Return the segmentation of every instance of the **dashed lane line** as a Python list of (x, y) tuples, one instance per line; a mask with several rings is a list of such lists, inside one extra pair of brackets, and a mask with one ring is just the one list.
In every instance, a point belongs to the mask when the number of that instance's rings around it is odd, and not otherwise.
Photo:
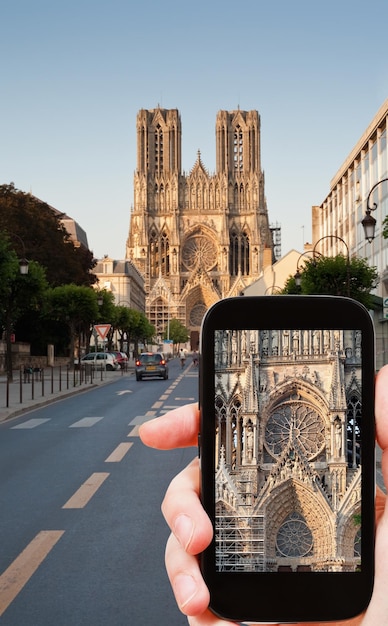
[(96, 423), (105, 418), (102, 417), (85, 417), (75, 422), (68, 427), (71, 428), (86, 428), (94, 426)]
[(109, 473), (102, 472), (98, 473), (94, 473), (86, 480), (66, 503), (61, 507), (64, 509), (75, 509), (84, 508), (89, 501), (106, 479), (109, 475)]
[(2, 615), (44, 560), (54, 546), (64, 533), (64, 530), (53, 530), (49, 531), (41, 531), (35, 537), (26, 547), (4, 572), (0, 577), (0, 616)]
[(42, 424), (48, 421), (52, 418), (35, 418), (27, 420), (27, 421), (17, 425), (16, 425), (10, 428), (13, 429), (31, 429), (41, 425)]
[(124, 457), (127, 453), (133, 444), (134, 443), (131, 442), (127, 443), (120, 443), (112, 453), (105, 460), (105, 462), (120, 462)]

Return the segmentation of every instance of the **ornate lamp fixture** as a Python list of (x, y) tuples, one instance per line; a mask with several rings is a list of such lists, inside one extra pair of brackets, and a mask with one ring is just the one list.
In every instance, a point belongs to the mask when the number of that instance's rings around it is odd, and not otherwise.
[(370, 244), (375, 237), (375, 232), (376, 222), (375, 218), (371, 214), (371, 212), (377, 209), (377, 203), (373, 203), (372, 207), (369, 203), (371, 195), (377, 186), (384, 182), (388, 181), (388, 178), (384, 178), (373, 185), (369, 192), (367, 199), (366, 214), (361, 223), (364, 229), (365, 238)]

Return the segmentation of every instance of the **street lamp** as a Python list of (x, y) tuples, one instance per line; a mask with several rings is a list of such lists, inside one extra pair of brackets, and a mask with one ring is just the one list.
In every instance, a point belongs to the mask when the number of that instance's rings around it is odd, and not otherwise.
[(373, 185), (369, 192), (367, 199), (366, 208), (366, 212), (365, 216), (361, 222), (364, 229), (365, 238), (370, 244), (375, 237), (375, 233), (376, 221), (371, 214), (371, 211), (377, 210), (377, 203), (373, 203), (371, 207), (369, 202), (372, 194), (376, 187), (382, 183), (388, 181), (388, 178), (384, 178)]
[(22, 247), (23, 253), (23, 257), (19, 259), (19, 270), (21, 275), (27, 275), (29, 270), (29, 262), (26, 258), (25, 246), (24, 242), (19, 235), (6, 231), (6, 232), (9, 237), (17, 239), (20, 243)]
[(315, 244), (312, 250), (308, 250), (301, 254), (298, 260), (297, 265), (297, 270), (294, 276), (295, 282), (299, 288), (301, 284), (301, 273), (299, 270), (299, 261), (304, 255), (308, 253), (312, 253), (313, 257), (313, 261), (317, 256), (324, 256), (322, 253), (316, 250), (317, 247), (320, 242), (326, 239), (336, 239), (343, 243), (346, 249), (347, 265), (347, 294), (350, 298), (350, 257), (348, 245), (346, 243), (342, 238), (336, 235), (328, 235), (319, 239)]
[[(5, 322), (6, 348), (6, 359), (7, 379), (10, 383), (13, 379), (12, 347), (11, 336), (12, 325), (11, 316), (11, 309), (13, 304), (11, 295), (6, 309)], [(20, 242), (23, 250), (23, 257), (19, 261), (19, 271), (21, 275), (27, 275), (29, 270), (29, 261), (26, 259), (24, 242), (21, 237), (13, 233), (7, 232), (8, 237), (16, 238)]]
[(301, 281), (302, 275), (300, 271), (300, 260), (308, 254), (312, 254), (314, 260), (316, 255), (321, 256), (323, 256), (317, 250), (316, 252), (314, 247), (314, 250), (310, 249), (305, 251), (301, 253), (297, 261), (297, 268), (294, 277), (297, 288), (301, 286)]
[(349, 298), (350, 296), (350, 257), (349, 248), (346, 242), (340, 237), (336, 235), (327, 235), (318, 240), (314, 246), (313, 251), (313, 255), (318, 244), (322, 241), (326, 239), (335, 239), (343, 243), (346, 249), (347, 267), (347, 294)]

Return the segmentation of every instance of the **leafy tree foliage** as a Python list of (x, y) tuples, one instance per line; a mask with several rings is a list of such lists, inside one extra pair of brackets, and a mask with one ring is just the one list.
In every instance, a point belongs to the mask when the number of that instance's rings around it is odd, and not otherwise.
[(45, 268), (47, 280), (51, 286), (73, 283), (79, 285), (90, 285), (94, 283), (97, 277), (90, 271), (95, 267), (95, 261), (91, 252), (83, 247), (76, 247), (71, 240), (69, 234), (61, 222), (60, 217), (50, 206), (31, 195), (16, 189), (12, 182), (8, 185), (0, 185), (0, 230), (9, 234), (10, 243), (19, 258), (25, 256), (29, 260), (37, 261)]
[(343, 254), (332, 257), (320, 256), (316, 258), (306, 260), (305, 264), (301, 272), (301, 285), (297, 285), (294, 276), (289, 276), (282, 293), (295, 294), (314, 294), (348, 296), (360, 302), (368, 308), (372, 308), (373, 299), (370, 293), (377, 283), (378, 279), (377, 267), (370, 267), (365, 259), (355, 257), (349, 260)]
[(167, 327), (162, 338), (166, 339), (168, 338), (172, 340), (174, 344), (186, 343), (189, 339), (189, 332), (187, 328), (178, 320), (175, 318), (171, 318), (169, 325), (169, 337), (167, 337)]
[(382, 234), (383, 238), (387, 239), (388, 237), (388, 216), (386, 216), (382, 222), (383, 228)]
[(49, 289), (47, 295), (47, 315), (50, 319), (55, 320), (68, 327), (70, 338), (70, 361), (73, 365), (73, 358), (77, 339), (80, 346), (80, 338), (82, 334), (90, 337), (90, 332), (92, 326), (98, 318), (99, 314), (97, 299), (97, 295), (94, 289), (90, 287), (68, 284)]
[(12, 380), (12, 365), (11, 336), (15, 331), (16, 324), (27, 312), (32, 311), (36, 314), (41, 310), (47, 286), (44, 269), (36, 262), (30, 262), (27, 275), (20, 275), (19, 262), (16, 253), (10, 249), (7, 237), (0, 234), (0, 323), (5, 335), (7, 350), (6, 354), (8, 378)]

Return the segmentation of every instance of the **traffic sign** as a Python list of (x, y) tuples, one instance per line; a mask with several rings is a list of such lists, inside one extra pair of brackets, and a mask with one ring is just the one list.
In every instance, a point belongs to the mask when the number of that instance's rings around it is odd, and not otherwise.
[(105, 340), (109, 331), (111, 327), (111, 325), (109, 324), (97, 324), (99, 325), (94, 325), (94, 328), (97, 333), (102, 340)]

